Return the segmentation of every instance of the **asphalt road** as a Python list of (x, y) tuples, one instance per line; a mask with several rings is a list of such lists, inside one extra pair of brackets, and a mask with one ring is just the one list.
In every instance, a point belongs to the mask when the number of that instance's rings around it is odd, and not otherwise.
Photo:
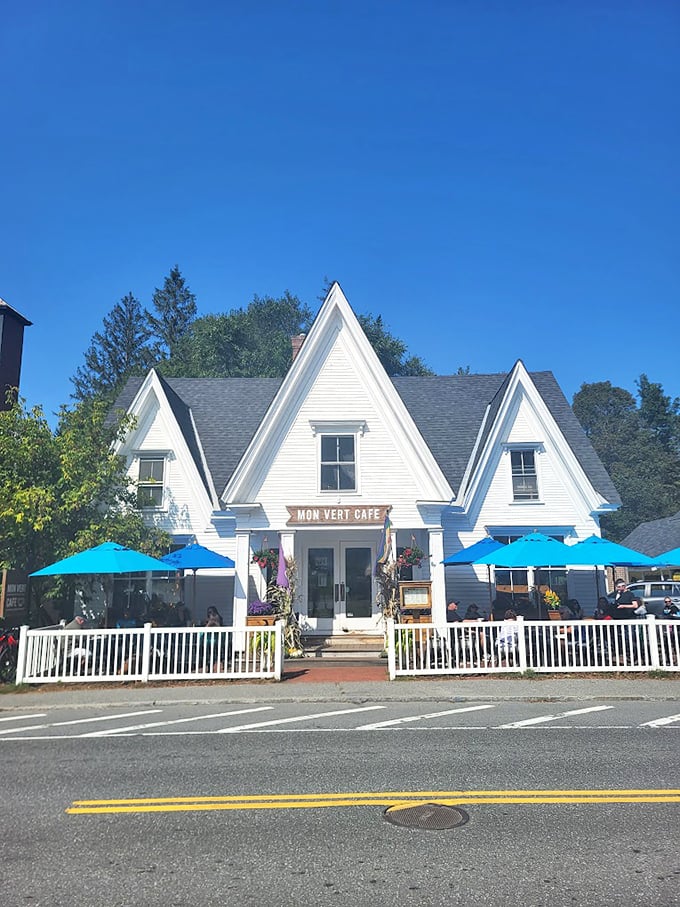
[[(259, 905), (378, 904), (429, 905), (627, 905), (670, 907), (680, 903), (680, 791), (678, 760), (679, 702), (449, 702), (287, 702), (179, 704), (21, 710), (0, 714), (0, 755), (3, 767), (3, 905)], [(383, 815), (389, 804), (443, 801), (466, 811), (470, 821), (459, 827), (439, 831), (392, 826)]]

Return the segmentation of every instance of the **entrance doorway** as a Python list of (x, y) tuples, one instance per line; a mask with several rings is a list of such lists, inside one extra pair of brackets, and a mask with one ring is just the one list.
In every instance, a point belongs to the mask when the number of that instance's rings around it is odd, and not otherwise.
[(375, 560), (375, 546), (356, 541), (342, 541), (330, 544), (322, 540), (319, 544), (311, 543), (305, 548), (303, 584), (306, 603), (306, 617), (312, 631), (327, 634), (346, 631), (376, 630), (377, 625), (373, 568)]

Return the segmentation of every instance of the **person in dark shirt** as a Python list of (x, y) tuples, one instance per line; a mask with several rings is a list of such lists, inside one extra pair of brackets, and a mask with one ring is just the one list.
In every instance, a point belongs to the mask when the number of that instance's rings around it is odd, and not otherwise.
[(613, 619), (632, 619), (634, 616), (633, 612), (639, 605), (633, 593), (627, 590), (627, 585), (623, 580), (618, 580), (615, 586), (616, 593), (613, 604), (612, 615)]

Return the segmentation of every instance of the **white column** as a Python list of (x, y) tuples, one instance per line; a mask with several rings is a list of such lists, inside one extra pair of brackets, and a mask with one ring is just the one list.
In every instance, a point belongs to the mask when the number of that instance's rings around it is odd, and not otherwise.
[(445, 568), (442, 563), (443, 557), (443, 529), (428, 529), (431, 580), (432, 584), (432, 619), (433, 623), (441, 625), (446, 623), (446, 605)]
[[(288, 560), (295, 557), (295, 531), (282, 531), (280, 534), (280, 541), (284, 556)], [(298, 565), (298, 571), (300, 566)]]
[(233, 627), (238, 628), (246, 627), (249, 577), (251, 555), (250, 544), (250, 531), (236, 531), (236, 547), (233, 613)]

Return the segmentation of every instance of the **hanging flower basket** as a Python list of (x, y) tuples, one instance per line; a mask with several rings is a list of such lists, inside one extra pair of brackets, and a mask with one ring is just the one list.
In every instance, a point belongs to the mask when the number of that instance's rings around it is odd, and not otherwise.
[(264, 548), (253, 552), (252, 563), (257, 564), (260, 568), (265, 569), (270, 568), (275, 571), (278, 569), (278, 553), (276, 549), (268, 548)]
[(400, 567), (415, 566), (420, 567), (422, 560), (427, 556), (424, 550), (415, 545), (406, 548), (397, 556), (397, 566)]

